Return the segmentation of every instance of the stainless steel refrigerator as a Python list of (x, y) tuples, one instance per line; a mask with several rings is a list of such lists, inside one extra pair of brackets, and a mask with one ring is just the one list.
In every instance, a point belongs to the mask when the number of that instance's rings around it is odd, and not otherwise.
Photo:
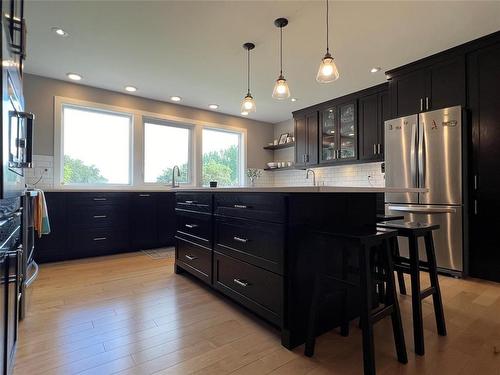
[[(419, 221), (440, 224), (440, 229), (434, 233), (434, 237), (438, 267), (442, 271), (461, 276), (464, 270), (463, 256), (464, 240), (464, 228), (463, 217), (464, 213), (463, 174), (463, 157), (464, 153), (462, 140), (463, 116), (462, 107), (452, 107), (385, 121), (385, 178), (387, 187), (425, 187), (429, 191), (424, 193), (385, 193), (385, 210), (387, 214), (402, 215), (409, 221)], [(400, 238), (399, 242), (401, 255), (408, 255), (408, 244), (407, 239)], [(426, 260), (422, 238), (419, 244), (420, 258)]]

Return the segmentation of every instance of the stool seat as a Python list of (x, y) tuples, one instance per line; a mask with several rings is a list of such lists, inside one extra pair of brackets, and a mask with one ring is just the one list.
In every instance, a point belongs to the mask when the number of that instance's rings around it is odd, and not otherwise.
[(381, 214), (377, 214), (376, 217), (377, 222), (391, 221), (396, 220), (403, 220), (405, 216), (401, 215), (395, 215)]
[(399, 230), (400, 234), (404, 235), (411, 234), (419, 236), (425, 234), (426, 232), (436, 230), (441, 227), (437, 224), (431, 224), (423, 222), (408, 222), (401, 220), (394, 221), (386, 221), (377, 223), (377, 227), (383, 228), (394, 229)]

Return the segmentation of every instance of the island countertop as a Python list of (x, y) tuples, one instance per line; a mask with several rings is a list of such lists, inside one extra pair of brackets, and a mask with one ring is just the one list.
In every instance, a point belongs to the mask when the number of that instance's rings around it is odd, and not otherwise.
[(236, 187), (219, 187), (215, 188), (205, 187), (182, 187), (176, 188), (166, 187), (133, 187), (127, 186), (125, 187), (117, 187), (89, 188), (71, 187), (44, 189), (47, 192), (191, 192), (211, 192), (215, 193), (224, 192), (236, 192), (249, 193), (253, 192), (268, 193), (354, 193), (423, 193), (428, 192), (428, 188), (397, 188), (362, 186), (282, 186), (257, 187), (244, 186)]

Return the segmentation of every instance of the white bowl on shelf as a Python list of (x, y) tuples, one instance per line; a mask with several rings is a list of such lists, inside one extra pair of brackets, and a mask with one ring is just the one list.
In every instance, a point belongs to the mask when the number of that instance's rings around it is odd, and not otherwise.
[(273, 169), (278, 167), (278, 163), (276, 162), (268, 162), (267, 165), (269, 168)]

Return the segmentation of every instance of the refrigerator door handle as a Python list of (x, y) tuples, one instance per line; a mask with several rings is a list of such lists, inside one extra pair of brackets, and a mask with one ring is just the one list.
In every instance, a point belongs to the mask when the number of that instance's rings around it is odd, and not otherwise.
[(417, 128), (416, 124), (412, 124), (411, 136), (410, 155), (410, 170), (412, 181), (412, 185), (413, 187), (417, 187), (418, 180), (417, 177), (417, 173), (416, 158), (417, 160), (416, 151), (418, 146), (417, 133)]
[(418, 207), (398, 206), (394, 206), (390, 205), (389, 204), (388, 209), (392, 211), (404, 212), (413, 213), (425, 214), (448, 213), (455, 213), (457, 212), (456, 208), (450, 207), (445, 207), (447, 208), (441, 207), (437, 208), (423, 207)]
[(418, 149), (418, 187), (425, 187), (425, 170), (426, 166), (425, 159), (425, 136), (424, 127), (425, 125), (422, 120), (419, 125)]

